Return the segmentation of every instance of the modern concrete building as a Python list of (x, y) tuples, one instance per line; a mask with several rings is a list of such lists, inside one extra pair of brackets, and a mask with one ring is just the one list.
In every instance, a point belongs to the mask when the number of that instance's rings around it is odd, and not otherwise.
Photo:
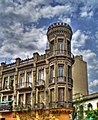
[(72, 71), (73, 85), (73, 94), (75, 98), (76, 96), (76, 98), (80, 96), (80, 97), (83, 96), (88, 95), (88, 84), (87, 69), (87, 63), (83, 60), (83, 56), (82, 55), (78, 56), (79, 55), (75, 56), (74, 61), (75, 59), (75, 61), (72, 67)]
[[(16, 115), (14, 111), (20, 111), (20, 112), (16, 112), (19, 114), (17, 115), (22, 114), (21, 110), (24, 111), (28, 109), (29, 109), (33, 112), (32, 113), (34, 120), (38, 120), (37, 117), (40, 120), (44, 119), (46, 120), (52, 120), (52, 118), (56, 120), (69, 120), (69, 115), (72, 111), (72, 90), (73, 86), (72, 73), (72, 66), (74, 62), (74, 57), (72, 53), (71, 52), (71, 44), (72, 32), (71, 28), (68, 24), (64, 23), (55, 23), (51, 25), (50, 25), (47, 32), (47, 36), (49, 44), (49, 49), (47, 49), (43, 55), (39, 55), (39, 53), (34, 53), (32, 58), (24, 60), (17, 58), (15, 63), (8, 64), (4, 63), (1, 63), (1, 78), (2, 84), (0, 92), (1, 94), (1, 101), (0, 106), (1, 118), (5, 118), (5, 120), (15, 120), (20, 118), (16, 116)], [(30, 120), (30, 117), (26, 119)], [(6, 114), (3, 113), (6, 111)], [(44, 118), (43, 117), (44, 114)]]

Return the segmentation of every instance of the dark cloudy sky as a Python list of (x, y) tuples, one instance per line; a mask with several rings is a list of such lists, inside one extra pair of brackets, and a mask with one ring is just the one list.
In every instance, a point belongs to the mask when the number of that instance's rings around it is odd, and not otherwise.
[(37, 51), (41, 54), (43, 53), (46, 48), (47, 37), (46, 34), (48, 26), (53, 23), (59, 21), (68, 23), (72, 28), (73, 32), (72, 45), (72, 52), (76, 55), (82, 55), (84, 56), (84, 60), (87, 61), (88, 65), (88, 73), (89, 87), (89, 91), (90, 93), (94, 92), (98, 92), (98, 0), (0, 0), (0, 62), (6, 61), (7, 63), (12, 62), (18, 57), (24, 59), (28, 57), (32, 57), (33, 53), (33, 52)]

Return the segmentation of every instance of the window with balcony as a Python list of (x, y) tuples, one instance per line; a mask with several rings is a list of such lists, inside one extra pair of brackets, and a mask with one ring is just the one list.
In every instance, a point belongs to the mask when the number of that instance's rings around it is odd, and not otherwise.
[(68, 39), (67, 42), (67, 47), (68, 53), (70, 56), (71, 48), (71, 43)]
[(39, 80), (44, 80), (44, 69), (40, 70), (39, 71)]
[(54, 83), (55, 71), (54, 70), (54, 66), (53, 64), (50, 68), (50, 83)]
[(50, 92), (50, 102), (54, 102), (54, 89), (51, 89)]
[(64, 82), (65, 81), (64, 72), (64, 64), (59, 64), (58, 67), (58, 82)]
[(31, 104), (31, 93), (26, 93), (26, 104)]
[(20, 74), (20, 83), (19, 81), (20, 87), (24, 87), (24, 81), (25, 81), (24, 77), (24, 73)]
[(25, 95), (21, 94), (19, 96), (19, 105), (23, 105), (24, 100), (24, 96)]
[(38, 76), (38, 80), (37, 85), (41, 86), (44, 85), (44, 69), (40, 69), (42, 70), (39, 70)]
[(64, 101), (64, 88), (58, 88), (58, 101)]
[(30, 86), (31, 88), (32, 84), (32, 76), (31, 72), (27, 72), (27, 86)]
[(50, 45), (51, 44), (50, 48), (52, 52), (53, 50), (54, 52), (54, 41), (55, 40), (51, 41)]
[(8, 77), (4, 77), (3, 89), (6, 90), (4, 89), (8, 89)]
[(64, 53), (64, 42), (63, 41), (65, 40), (61, 39), (58, 39), (58, 52), (60, 53)]
[(68, 88), (68, 99), (71, 103), (72, 99), (72, 89)]
[(9, 87), (11, 89), (13, 89), (14, 85), (14, 76), (10, 76), (10, 80)]

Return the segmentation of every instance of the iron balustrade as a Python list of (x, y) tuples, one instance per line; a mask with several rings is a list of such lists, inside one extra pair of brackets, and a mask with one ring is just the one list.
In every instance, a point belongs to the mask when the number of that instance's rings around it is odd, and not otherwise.
[(30, 82), (23, 82), (16, 84), (16, 88), (28, 88), (28, 87), (32, 88), (32, 83)]
[(55, 51), (51, 51), (48, 53), (48, 57), (59, 55), (63, 55), (70, 58), (74, 59), (74, 55), (69, 51), (65, 50), (53, 50)]
[(39, 86), (37, 87), (41, 86), (45, 86), (45, 81), (41, 79), (40, 79), (36, 82), (35, 86), (36, 84), (36, 87)]
[(59, 82), (66, 82), (66, 77), (64, 76), (59, 76), (57, 77), (58, 81)]
[(13, 90), (14, 88), (15, 87), (10, 85), (6, 85), (2, 87), (2, 90)]
[(55, 108), (72, 108), (73, 104), (72, 106), (72, 102), (60, 101), (56, 101), (58, 102), (51, 102), (49, 103), (49, 107), (50, 109)]

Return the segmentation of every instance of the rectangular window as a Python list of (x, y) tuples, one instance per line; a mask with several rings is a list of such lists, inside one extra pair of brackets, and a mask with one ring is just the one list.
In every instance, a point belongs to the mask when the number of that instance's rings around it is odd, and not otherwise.
[(68, 65), (68, 77), (71, 78), (71, 73), (72, 71), (71, 66)]
[(24, 87), (24, 79), (25, 81), (24, 77), (24, 73), (20, 74), (20, 87)]
[(51, 47), (50, 47), (53, 52), (54, 50), (54, 39), (51, 43)]
[(42, 69), (43, 70), (39, 70), (39, 80), (44, 80), (44, 70)]
[(64, 101), (64, 88), (58, 88), (58, 101)]
[(60, 53), (63, 53), (64, 51), (64, 46), (63, 39), (58, 39), (58, 49)]
[(9, 101), (12, 100), (12, 95), (8, 96), (8, 99)]
[(68, 89), (68, 99), (71, 103), (72, 99), (72, 89)]
[(50, 70), (50, 74), (51, 78), (50, 79), (50, 83), (54, 83), (55, 72), (54, 71), (54, 66), (55, 65), (51, 66)]
[(27, 72), (27, 86), (30, 86), (31, 88), (32, 82), (32, 76), (31, 72)]
[(10, 83), (8, 84), (10, 84), (9, 88), (12, 89), (13, 89), (14, 85), (14, 76), (10, 76)]
[(6, 101), (7, 99), (6, 95), (5, 97), (4, 95), (2, 98), (2, 101)]
[(3, 89), (5, 89), (3, 90), (8, 89), (8, 77), (5, 77), (4, 80)]
[(68, 39), (67, 42), (67, 46), (68, 54), (70, 54), (71, 50), (71, 43)]
[(51, 89), (50, 92), (50, 102), (54, 102), (54, 89)]
[(19, 104), (22, 105), (23, 105), (24, 100), (24, 96), (25, 95), (21, 94), (19, 96)]
[(64, 82), (65, 79), (64, 74), (64, 65), (63, 64), (59, 64), (58, 67), (58, 82)]
[(26, 93), (26, 104), (31, 104), (31, 93)]

